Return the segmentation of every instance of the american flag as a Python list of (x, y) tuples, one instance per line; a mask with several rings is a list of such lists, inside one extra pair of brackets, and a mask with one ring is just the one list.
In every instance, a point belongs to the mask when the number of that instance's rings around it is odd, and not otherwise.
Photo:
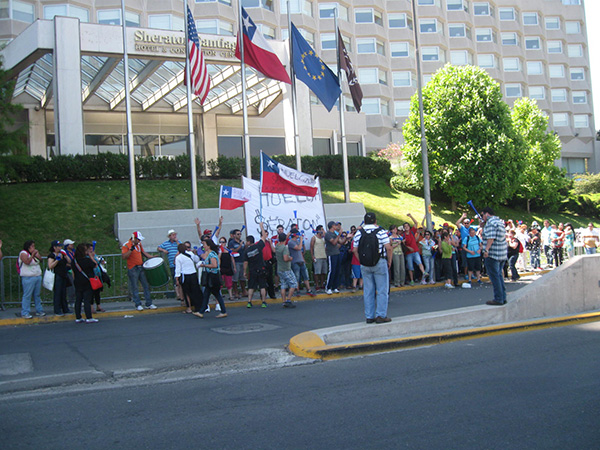
[(207, 96), (210, 89), (210, 78), (201, 48), (194, 20), (191, 12), (188, 6), (187, 11), (187, 22), (189, 46), (189, 57), (190, 73), (192, 81), (191, 88), (194, 94), (198, 96), (201, 104), (203, 104)]

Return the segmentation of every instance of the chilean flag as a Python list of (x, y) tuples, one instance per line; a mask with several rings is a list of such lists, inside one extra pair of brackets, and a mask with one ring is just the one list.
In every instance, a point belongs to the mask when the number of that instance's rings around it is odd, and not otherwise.
[[(290, 78), (285, 68), (266, 39), (258, 29), (243, 7), (242, 9), (243, 35), (244, 63), (254, 68), (263, 74), (265, 77), (291, 84)], [(235, 56), (241, 60), (240, 45), (240, 37), (238, 34)]]
[(316, 196), (318, 191), (317, 182), (314, 176), (303, 173), (279, 163), (268, 157), (265, 153), (261, 152), (261, 176), (260, 193), (272, 193), (287, 194), (311, 197)]
[(226, 210), (233, 210), (243, 205), (251, 199), (251, 192), (247, 190), (242, 189), (228, 186), (221, 185), (220, 194), (219, 209)]

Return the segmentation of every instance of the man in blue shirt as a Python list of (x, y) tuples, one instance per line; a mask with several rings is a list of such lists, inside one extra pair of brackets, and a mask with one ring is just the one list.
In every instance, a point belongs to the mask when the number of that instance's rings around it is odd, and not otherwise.
[(462, 284), (462, 288), (471, 288), (472, 286), (471, 282), (473, 277), (473, 273), (474, 271), (477, 278), (477, 282), (481, 285), (480, 273), (481, 269), (481, 251), (483, 247), (482, 242), (477, 233), (477, 228), (470, 226), (470, 221), (467, 217), (467, 213), (463, 213), (461, 217), (456, 224), (460, 232), (462, 240), (462, 250), (464, 254), (466, 267), (467, 267), (467, 282)]
[(177, 234), (174, 229), (169, 230), (167, 235), (168, 239), (164, 242), (158, 246), (157, 251), (160, 253), (166, 254), (168, 261), (171, 273), (174, 286), (175, 293), (178, 299), (183, 302), (184, 300), (182, 293), (180, 288), (175, 281), (175, 258), (179, 252), (177, 248), (180, 243), (177, 238)]

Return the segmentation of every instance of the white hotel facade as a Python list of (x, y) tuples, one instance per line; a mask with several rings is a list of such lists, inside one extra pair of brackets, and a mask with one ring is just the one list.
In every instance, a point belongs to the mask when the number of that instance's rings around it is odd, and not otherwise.
[[(411, 0), (377, 0), (331, 1), (290, 0), (292, 20), (321, 56), (335, 70), (336, 61), (333, 10), (338, 7), (339, 25), (364, 92), (362, 113), (355, 112), (347, 90), (344, 86), (349, 154), (362, 154), (385, 147), (389, 142), (402, 142), (402, 126), (408, 115), (410, 98), (416, 91), (416, 66), (413, 27), (418, 30), (424, 84), (444, 63), (480, 65), (500, 84), (508, 105), (524, 95), (535, 99), (549, 118), (549, 128), (560, 136), (563, 148), (559, 164), (571, 174), (600, 171), (600, 157), (596, 143), (584, 0), (417, 0), (417, 19), (413, 18)], [(26, 106), (22, 119), (30, 122), (29, 145), (33, 155), (123, 152), (126, 140), (122, 35), (119, 0), (0, 0), (0, 41), (4, 65), (18, 80), (13, 100)], [(178, 155), (186, 152), (187, 104), (183, 82), (183, 2), (178, 0), (126, 0), (134, 146), (138, 155)], [(194, 103), (194, 127), (198, 153), (207, 161), (221, 155), (242, 156), (241, 69), (234, 55), (238, 0), (189, 0), (209, 65), (213, 87), (204, 106)], [(289, 86), (248, 72), (247, 76), (251, 153), (294, 154), (294, 130)], [(298, 82), (298, 112), (301, 155), (339, 154), (339, 115), (335, 109), (329, 114), (303, 84)], [(287, 6), (284, 0), (241, 0), (286, 65), (289, 61), (287, 47)]]

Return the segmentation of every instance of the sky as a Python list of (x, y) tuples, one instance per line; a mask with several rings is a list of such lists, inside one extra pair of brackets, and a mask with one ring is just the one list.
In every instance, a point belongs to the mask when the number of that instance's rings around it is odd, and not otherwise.
[(596, 129), (600, 128), (600, 28), (595, 21), (600, 15), (600, 0), (584, 0), (587, 29), (590, 61), (591, 78), (592, 82), (592, 91), (595, 95), (594, 104), (594, 116)]

